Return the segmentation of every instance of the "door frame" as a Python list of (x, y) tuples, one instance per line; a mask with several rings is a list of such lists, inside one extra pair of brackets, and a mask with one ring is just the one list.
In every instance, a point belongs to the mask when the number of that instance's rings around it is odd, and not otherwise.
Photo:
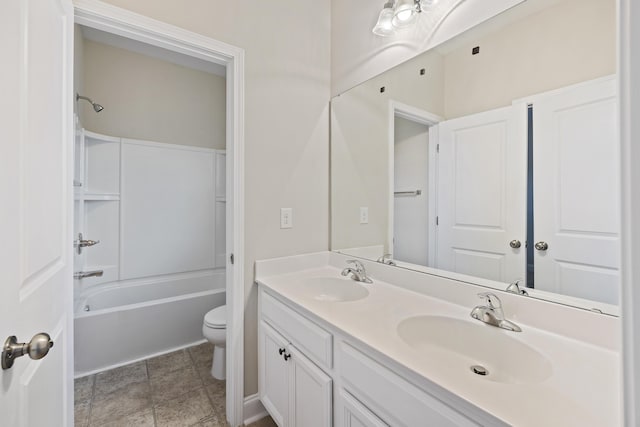
[(227, 368), (226, 399), (227, 415), (232, 426), (242, 425), (244, 421), (244, 234), (244, 50), (240, 48), (96, 0), (74, 0), (74, 23), (83, 25), (224, 66), (226, 67), (226, 99), (227, 213), (231, 205), (231, 215), (227, 215), (227, 252), (233, 252), (234, 262), (226, 261), (227, 281), (226, 286), (227, 308), (227, 333), (226, 354)]
[(394, 221), (394, 193), (395, 189), (394, 180), (395, 152), (395, 118), (398, 117), (422, 124), (429, 128), (429, 145), (428, 149), (429, 157), (428, 172), (429, 176), (428, 191), (429, 197), (428, 216), (428, 230), (435, 231), (428, 243), (428, 264), (433, 267), (435, 262), (436, 240), (435, 232), (437, 232), (436, 222), (437, 202), (437, 151), (438, 129), (436, 125), (445, 118), (422, 109), (393, 100), (389, 100), (388, 107), (388, 180), (389, 184), (388, 195), (388, 208), (387, 241), (389, 246), (385, 253), (393, 255)]

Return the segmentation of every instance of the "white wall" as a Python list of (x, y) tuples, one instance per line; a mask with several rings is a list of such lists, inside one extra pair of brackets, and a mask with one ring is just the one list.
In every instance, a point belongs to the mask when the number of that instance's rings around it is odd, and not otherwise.
[(640, 160), (640, 122), (638, 118), (640, 114), (640, 25), (640, 4), (635, 0), (619, 0), (620, 46), (621, 50), (620, 61), (620, 84), (621, 128), (622, 190), (623, 212), (621, 237), (622, 243), (622, 291), (623, 353), (624, 417), (626, 426), (637, 426), (640, 422), (640, 289), (637, 284), (640, 273), (640, 230), (637, 219), (640, 214), (640, 168), (636, 167)]
[[(328, 211), (328, 135), (330, 83), (330, 0), (284, 0), (277, 3), (258, 1), (212, 2), (208, 0), (192, 0), (185, 2), (162, 0), (107, 0), (113, 4), (245, 49), (245, 118), (246, 166), (245, 271), (246, 310), (245, 317), (245, 395), (257, 393), (257, 302), (253, 270), (254, 260), (328, 249), (329, 222)], [(281, 230), (279, 226), (279, 207), (293, 207), (294, 228)]]
[(434, 32), (427, 15), (420, 20), (419, 25), (387, 38), (376, 36), (370, 32), (385, 1), (361, 0), (331, 0), (331, 94), (337, 95), (445, 41), (481, 22), (524, 0), (463, 1)]
[(429, 131), (428, 126), (402, 118), (396, 117), (394, 129), (394, 183), (395, 191), (408, 191), (421, 190), (423, 194), (415, 196), (396, 196), (394, 200), (394, 227), (393, 258), (405, 262), (426, 266), (428, 265), (428, 209), (429, 193), (428, 189), (429, 141)]
[[(84, 84), (84, 38), (79, 25), (74, 25), (74, 93), (83, 93)], [(74, 103), (74, 111), (78, 116), (81, 122), (83, 118), (83, 109), (78, 108), (78, 103)]]
[(103, 134), (135, 139), (219, 149), (225, 149), (226, 89), (226, 78), (217, 75), (185, 67), (120, 48), (89, 40), (83, 40), (83, 70), (84, 84), (81, 93), (104, 106), (104, 110), (97, 115), (88, 102), (80, 101), (79, 106), (83, 112), (82, 123), (85, 128)]

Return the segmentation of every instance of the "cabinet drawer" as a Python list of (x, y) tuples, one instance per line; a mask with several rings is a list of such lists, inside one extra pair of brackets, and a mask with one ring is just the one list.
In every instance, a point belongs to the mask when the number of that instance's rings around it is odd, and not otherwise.
[(317, 325), (286, 306), (267, 293), (263, 291), (261, 293), (261, 314), (263, 318), (301, 350), (314, 361), (320, 365), (330, 368), (332, 367), (332, 334), (323, 329)]
[(353, 347), (345, 343), (341, 343), (339, 347), (339, 354), (340, 372), (346, 388), (359, 400), (363, 403), (385, 422), (392, 426), (431, 426), (446, 427), (479, 426), (472, 421), (434, 397), (426, 393)]

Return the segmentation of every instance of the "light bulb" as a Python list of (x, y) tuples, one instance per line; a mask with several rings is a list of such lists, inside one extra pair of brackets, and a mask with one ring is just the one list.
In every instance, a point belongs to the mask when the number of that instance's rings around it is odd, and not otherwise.
[(388, 1), (380, 13), (376, 24), (372, 30), (372, 32), (376, 35), (384, 37), (394, 34), (395, 30), (392, 24), (393, 16), (394, 18), (393, 3)]
[(397, 28), (403, 28), (409, 26), (414, 20), (417, 13), (416, 6), (414, 0), (399, 0), (395, 7), (394, 16), (392, 22), (393, 26)]

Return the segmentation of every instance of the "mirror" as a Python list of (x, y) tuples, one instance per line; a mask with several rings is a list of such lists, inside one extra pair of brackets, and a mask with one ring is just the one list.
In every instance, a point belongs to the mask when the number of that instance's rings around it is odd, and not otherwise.
[(619, 229), (620, 201), (616, 99), (616, 74), (615, 0), (529, 0), (464, 33), (331, 99), (331, 156), (332, 250), (397, 266), (503, 290), (514, 281), (530, 296), (617, 315), (619, 294)]

